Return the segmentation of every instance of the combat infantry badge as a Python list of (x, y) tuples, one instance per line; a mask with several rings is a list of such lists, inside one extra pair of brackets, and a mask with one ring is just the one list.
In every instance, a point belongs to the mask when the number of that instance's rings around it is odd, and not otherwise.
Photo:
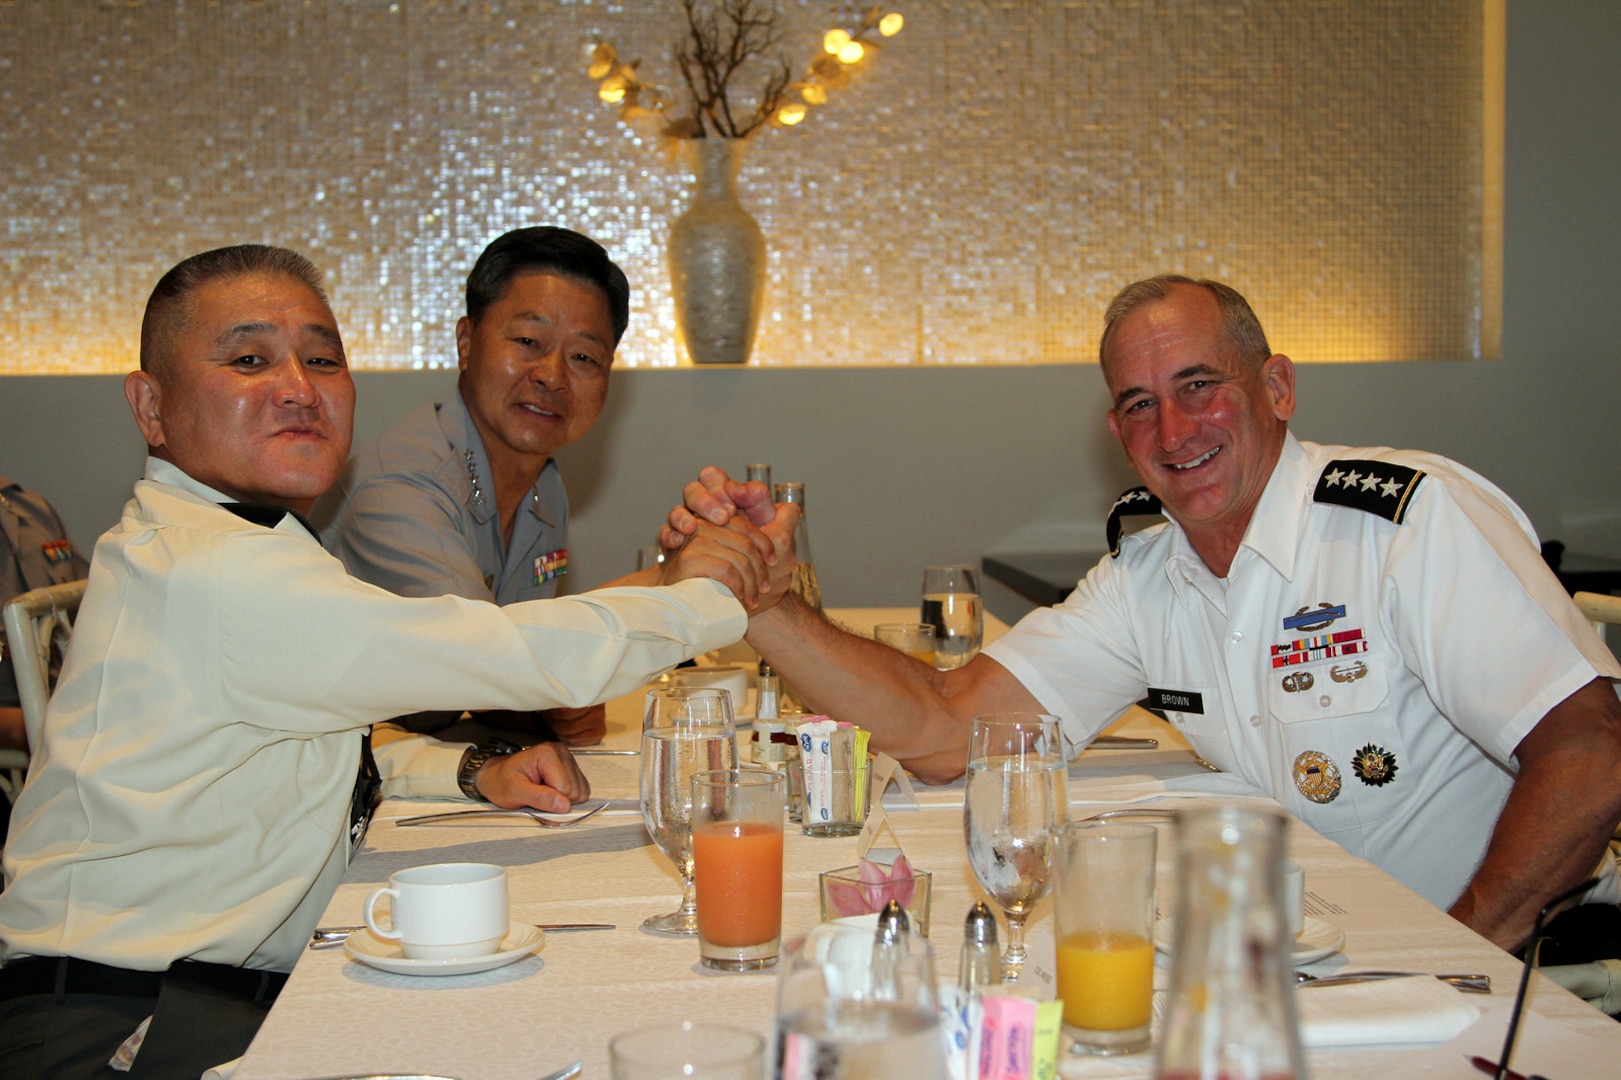
[(1316, 803), (1325, 804), (1333, 801), (1341, 791), (1341, 775), (1337, 765), (1323, 753), (1316, 751), (1306, 751), (1298, 755), (1293, 764), (1293, 776), (1297, 787), (1306, 798)]
[(1397, 770), (1396, 758), (1394, 754), (1375, 744), (1369, 743), (1355, 752), (1352, 764), (1353, 770), (1358, 778), (1364, 783), (1371, 786), (1382, 786), (1392, 781)]

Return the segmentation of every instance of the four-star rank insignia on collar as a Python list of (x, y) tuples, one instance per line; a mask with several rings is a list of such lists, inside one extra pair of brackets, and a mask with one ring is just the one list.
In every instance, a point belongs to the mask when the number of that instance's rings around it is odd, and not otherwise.
[(1426, 475), (1423, 471), (1393, 463), (1368, 460), (1340, 459), (1329, 462), (1320, 477), (1313, 495), (1314, 502), (1347, 506), (1383, 517), (1397, 524), (1401, 523), (1409, 502)]
[(1391, 783), (1398, 769), (1395, 754), (1375, 744), (1369, 743), (1356, 751), (1352, 761), (1352, 767), (1355, 774), (1364, 784), (1376, 787)]

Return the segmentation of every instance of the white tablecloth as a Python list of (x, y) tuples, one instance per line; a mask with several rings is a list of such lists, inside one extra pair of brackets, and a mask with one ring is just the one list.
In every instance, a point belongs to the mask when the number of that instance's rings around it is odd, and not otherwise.
[[(430, 862), (481, 861), (508, 867), (513, 920), (528, 922), (602, 921), (617, 924), (616, 931), (549, 935), (540, 953), (506, 968), (474, 975), (430, 979), (383, 973), (350, 961), (341, 950), (307, 952), (236, 1073), (237, 1080), (283, 1080), (389, 1072), (427, 1072), (474, 1080), (529, 1080), (577, 1059), (586, 1061), (585, 1077), (607, 1078), (607, 1042), (619, 1031), (663, 1020), (694, 1018), (728, 1021), (769, 1035), (774, 1014), (774, 975), (717, 975), (698, 967), (696, 940), (653, 937), (638, 929), (645, 916), (674, 909), (681, 893), (673, 867), (648, 842), (638, 814), (609, 811), (569, 831), (546, 831), (517, 819), (399, 829), (391, 819), (422, 812), (434, 804), (396, 802), (385, 805), (322, 923), (358, 924), (364, 898), (396, 869)], [(1345, 951), (1310, 967), (1321, 974), (1349, 966), (1490, 974), (1496, 993), (1478, 999), (1483, 1018), (1448, 1045), (1415, 1049), (1309, 1051), (1313, 1077), (1415, 1076), (1471, 1078), (1465, 1053), (1496, 1057), (1520, 967), (1509, 957), (1376, 869), (1299, 824), (1291, 828), (1292, 857), (1307, 869), (1307, 914), (1330, 922), (1346, 933)], [(1136, 712), (1116, 728), (1162, 740), (1156, 752), (1090, 751), (1071, 769), (1072, 818), (1121, 804), (1180, 805), (1234, 791), (1229, 780), (1199, 767), (1168, 726)], [(955, 978), (963, 915), (981, 894), (963, 855), (960, 786), (923, 790), (923, 809), (891, 809), (891, 820), (913, 865), (933, 872), (932, 935), (940, 977)], [(1563, 1080), (1611, 1075), (1621, 1055), (1621, 1027), (1539, 976), (1514, 1061), (1517, 1070)], [(856, 840), (806, 838), (790, 826), (785, 853), (784, 935), (792, 938), (818, 921), (817, 872), (854, 863)], [(636, 758), (582, 758), (596, 796), (633, 799), (636, 792)], [(1150, 1058), (1144, 1055), (1107, 1061), (1067, 1059), (1063, 1076), (1150, 1076)], [(640, 701), (634, 694), (610, 704), (608, 745), (634, 747), (640, 729)], [(844, 612), (846, 623), (864, 628), (906, 612)], [(1032, 939), (1050, 935), (1050, 905), (1043, 904), (1032, 924)], [(1168, 881), (1168, 834), (1162, 868)]]

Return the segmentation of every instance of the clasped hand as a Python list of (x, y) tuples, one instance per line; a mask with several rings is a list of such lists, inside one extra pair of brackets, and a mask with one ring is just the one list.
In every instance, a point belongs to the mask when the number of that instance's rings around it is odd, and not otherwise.
[(658, 539), (668, 553), (660, 582), (668, 584), (691, 577), (710, 577), (727, 586), (754, 615), (769, 608), (790, 590), (795, 563), (793, 537), (800, 513), (799, 506), (771, 503), (769, 490), (761, 482), (733, 482), (720, 468), (707, 467), (683, 491), (684, 505), (673, 509)]

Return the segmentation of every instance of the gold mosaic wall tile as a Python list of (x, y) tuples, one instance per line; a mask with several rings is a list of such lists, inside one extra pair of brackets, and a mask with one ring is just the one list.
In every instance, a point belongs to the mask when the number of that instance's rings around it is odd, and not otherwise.
[[(1492, 211), (1483, 189), (1482, 0), (954, 0), (903, 5), (907, 25), (853, 85), (795, 129), (762, 131), (750, 147), (740, 185), (770, 244), (768, 294), (754, 361), (758, 365), (1021, 363), (1090, 360), (1106, 300), (1126, 281), (1165, 269), (1224, 279), (1250, 295), (1276, 346), (1301, 360), (1458, 359), (1495, 353), (1494, 260), (1482, 255)], [(323, 267), (357, 367), (449, 367), (463, 279), (482, 246), (505, 229), (536, 222), (569, 225), (600, 239), (628, 271), (635, 295), (621, 365), (681, 364), (662, 247), (689, 184), (683, 165), (655, 138), (619, 124), (583, 72), (590, 45), (609, 39), (654, 82), (679, 81), (669, 49), (682, 27), (677, 0), (0, 0), (0, 373), (119, 372), (133, 366), (140, 309), (157, 275), (188, 253), (231, 242), (266, 241), (301, 249)], [(803, 66), (828, 25), (854, 25), (853, 5), (781, 0), (793, 65)]]

